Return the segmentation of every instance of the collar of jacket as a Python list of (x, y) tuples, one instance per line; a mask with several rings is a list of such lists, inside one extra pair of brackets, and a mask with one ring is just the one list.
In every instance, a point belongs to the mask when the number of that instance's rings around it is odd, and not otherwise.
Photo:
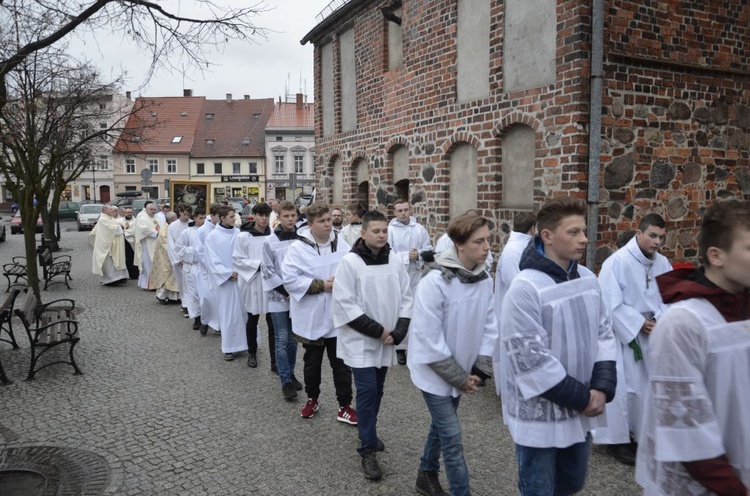
[[(320, 255), (319, 244), (305, 236), (299, 236), (297, 239), (303, 242), (309, 246), (314, 248)], [(332, 230), (333, 237), (330, 241), (332, 254), (337, 251), (338, 239), (338, 234)]]
[(296, 227), (291, 231), (287, 231), (283, 229), (281, 225), (280, 225), (275, 229), (274, 233), (280, 241), (287, 241), (297, 239), (299, 238)]
[(563, 268), (544, 254), (541, 238), (537, 236), (534, 240), (534, 242), (529, 244), (524, 251), (519, 266), (521, 270), (526, 269), (534, 269), (543, 272), (551, 277), (555, 283), (561, 283), (580, 278), (578, 271), (578, 261), (572, 260), (567, 270)]
[(351, 252), (359, 255), (368, 266), (373, 265), (385, 265), (389, 263), (389, 257), (391, 250), (390, 245), (386, 243), (386, 245), (375, 255), (369, 247), (368, 247), (363, 238), (359, 238), (355, 243), (351, 250)]

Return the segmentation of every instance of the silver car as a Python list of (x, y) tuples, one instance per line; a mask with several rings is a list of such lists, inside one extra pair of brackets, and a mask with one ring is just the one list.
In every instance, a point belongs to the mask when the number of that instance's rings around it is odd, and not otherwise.
[(96, 224), (100, 216), (103, 204), (83, 204), (80, 209), (77, 216), (77, 223), (78, 231), (87, 230), (91, 230)]

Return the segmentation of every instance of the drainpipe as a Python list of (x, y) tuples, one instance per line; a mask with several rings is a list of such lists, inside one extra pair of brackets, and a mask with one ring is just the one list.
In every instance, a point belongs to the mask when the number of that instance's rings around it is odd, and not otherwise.
[(589, 242), (586, 249), (586, 266), (593, 271), (595, 267), (596, 243), (598, 235), (599, 210), (601, 131), (602, 105), (603, 42), (604, 34), (604, 0), (592, 0), (592, 36), (590, 90), (589, 154), (588, 175), (588, 204), (587, 235)]

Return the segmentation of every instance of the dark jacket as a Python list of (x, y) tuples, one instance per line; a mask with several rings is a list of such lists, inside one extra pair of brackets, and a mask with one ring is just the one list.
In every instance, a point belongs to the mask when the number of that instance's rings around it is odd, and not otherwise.
[(270, 226), (266, 226), (265, 230), (263, 232), (259, 232), (255, 227), (255, 221), (250, 221), (243, 223), (240, 227), (241, 232), (247, 232), (251, 235), (255, 237), (265, 236), (269, 236), (271, 234), (271, 230)]
[[(374, 254), (366, 244), (362, 238), (359, 238), (350, 251), (360, 256), (366, 265), (385, 265), (389, 263), (389, 258), (391, 249), (387, 243), (378, 254)], [(373, 338), (378, 339), (381, 337), (384, 330), (383, 326), (364, 313), (347, 324), (347, 325), (356, 331)], [(391, 335), (395, 345), (399, 344), (406, 336), (411, 319), (402, 317), (398, 319), (395, 329), (392, 330)]]
[[(615, 395), (616, 383), (616, 361), (597, 361), (594, 366), (589, 386), (568, 375), (559, 383), (541, 395), (544, 398), (566, 408), (582, 411), (588, 406), (590, 398), (590, 388), (600, 391), (605, 394), (607, 402), (611, 402)], [(573, 260), (566, 270), (544, 255), (541, 239), (537, 236), (524, 251), (519, 265), (521, 270), (528, 269), (538, 270), (548, 275), (558, 284), (563, 283), (580, 278), (577, 261)]]

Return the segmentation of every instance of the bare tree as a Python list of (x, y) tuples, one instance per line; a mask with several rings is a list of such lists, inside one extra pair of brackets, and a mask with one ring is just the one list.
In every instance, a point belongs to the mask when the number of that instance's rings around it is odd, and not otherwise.
[[(121, 35), (131, 39), (148, 58), (149, 67), (148, 78), (158, 67), (180, 68), (185, 64), (199, 70), (208, 64), (207, 53), (233, 39), (254, 43), (259, 38), (265, 38), (267, 30), (254, 24), (253, 18), (267, 10), (263, 1), (240, 8), (227, 8), (221, 0), (193, 0), (194, 5), (208, 14), (204, 17), (181, 16), (178, 7), (171, 9), (154, 1), (142, 0), (97, 0), (87, 6), (79, 0), (0, 0), (0, 36), (5, 38), (6, 47), (0, 55), (0, 107), (6, 104), (8, 91), (5, 81), (7, 75), (31, 54), (59, 43), (74, 32), (82, 36), (92, 35), (100, 28), (108, 29), (115, 36)], [(9, 40), (12, 48), (6, 48)]]

